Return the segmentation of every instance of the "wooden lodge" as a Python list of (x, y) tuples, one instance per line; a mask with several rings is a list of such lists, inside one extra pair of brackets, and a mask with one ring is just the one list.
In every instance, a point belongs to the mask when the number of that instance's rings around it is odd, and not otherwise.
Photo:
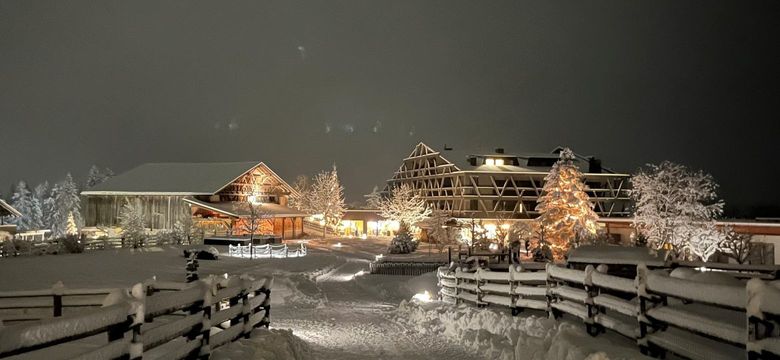
[(247, 231), (243, 223), (254, 217), (261, 224), (253, 233), (258, 234), (276, 235), (284, 239), (297, 238), (303, 231), (303, 218), (308, 215), (287, 206), (288, 198), (295, 190), (272, 170), (262, 162), (233, 162), (229, 163), (154, 163), (144, 164), (112, 178), (82, 193), (82, 210), (86, 227), (119, 227), (119, 216), (124, 205), (129, 202), (136, 202), (141, 205), (148, 229), (172, 229), (176, 222), (191, 217), (196, 225), (204, 229), (207, 236), (226, 236), (245, 235)]

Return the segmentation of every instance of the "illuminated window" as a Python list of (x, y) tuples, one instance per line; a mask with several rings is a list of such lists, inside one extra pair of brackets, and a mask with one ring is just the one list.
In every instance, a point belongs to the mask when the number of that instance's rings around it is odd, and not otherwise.
[(487, 158), (486, 160), (485, 158), (485, 165), (495, 165), (495, 160), (491, 158)]
[(495, 159), (495, 165), (500, 166), (504, 165), (504, 159)]

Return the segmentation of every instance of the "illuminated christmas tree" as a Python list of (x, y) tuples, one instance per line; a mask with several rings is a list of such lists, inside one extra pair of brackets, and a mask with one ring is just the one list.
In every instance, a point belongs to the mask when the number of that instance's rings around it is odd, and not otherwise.
[(586, 192), (586, 187), (582, 180), (583, 176), (574, 163), (575, 158), (573, 152), (567, 148), (561, 151), (559, 159), (546, 177), (542, 195), (536, 208), (540, 215), (538, 222), (543, 228), (544, 240), (551, 249), (556, 260), (561, 260), (570, 247), (575, 247), (596, 235), (598, 216), (593, 210), (593, 206)]

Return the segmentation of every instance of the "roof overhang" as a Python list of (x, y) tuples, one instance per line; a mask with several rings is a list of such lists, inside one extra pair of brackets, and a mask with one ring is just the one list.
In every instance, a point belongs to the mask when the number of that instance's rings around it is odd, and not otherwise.
[(0, 199), (0, 216), (6, 216), (10, 215), (18, 217), (22, 217), (23, 216), (20, 212), (4, 201), (4, 200)]
[(80, 195), (91, 196), (194, 196), (198, 195), (207, 196), (213, 195), (212, 193), (194, 192), (144, 192), (122, 191), (82, 191)]
[[(185, 198), (184, 201), (192, 206), (203, 208), (233, 218), (247, 218), (253, 215), (242, 207), (248, 203), (242, 202), (230, 202), (212, 203), (199, 200), (192, 198)], [(271, 203), (261, 204), (259, 210), (262, 216), (259, 217), (275, 218), (296, 217), (305, 217), (309, 215), (296, 210), (282, 205)]]

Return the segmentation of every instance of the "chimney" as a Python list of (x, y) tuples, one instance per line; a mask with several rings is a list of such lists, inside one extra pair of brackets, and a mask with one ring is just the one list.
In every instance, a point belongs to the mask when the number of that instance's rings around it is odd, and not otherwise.
[(601, 160), (594, 157), (590, 157), (589, 160), (589, 168), (588, 172), (591, 173), (601, 173), (602, 171), (602, 167)]
[(496, 154), (503, 154), (505, 153), (504, 148), (496, 148), (495, 151)]

